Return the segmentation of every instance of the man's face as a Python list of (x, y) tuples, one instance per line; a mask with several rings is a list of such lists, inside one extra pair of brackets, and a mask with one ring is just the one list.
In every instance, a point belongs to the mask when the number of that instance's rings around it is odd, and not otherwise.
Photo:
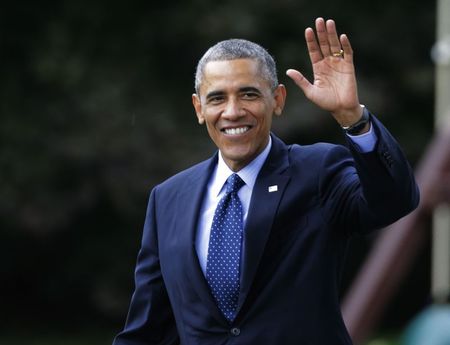
[(284, 86), (280, 84), (273, 92), (269, 83), (262, 75), (257, 61), (252, 59), (237, 59), (226, 61), (214, 61), (207, 63), (204, 69), (204, 75), (198, 95), (193, 95), (193, 104), (200, 124), (206, 123), (209, 135), (221, 152), (225, 162), (234, 171), (239, 171), (255, 158), (265, 147), (268, 143), (273, 114), (280, 115), (284, 106), (286, 92)]

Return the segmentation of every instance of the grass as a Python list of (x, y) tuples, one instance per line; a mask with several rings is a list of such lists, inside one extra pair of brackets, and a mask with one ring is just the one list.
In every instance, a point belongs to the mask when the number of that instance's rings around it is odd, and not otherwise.
[(96, 333), (88, 332), (90, 333), (83, 332), (79, 334), (67, 333), (52, 333), (44, 334), (40, 333), (34, 334), (27, 333), (17, 334), (7, 334), (0, 335), (0, 344), (3, 345), (111, 345), (115, 333), (113, 331), (109, 332), (100, 332)]
[[(21, 334), (4, 334), (0, 335), (0, 344), (3, 345), (111, 345), (115, 332), (102, 330), (97, 332), (88, 332), (84, 331), (74, 335), (73, 332), (67, 333), (58, 332), (52, 333), (48, 332), (44, 333), (40, 332), (33, 334), (26, 332), (21, 332)], [(364, 344), (366, 345), (400, 345), (399, 337), (395, 335), (381, 335), (372, 338)]]
[(399, 335), (384, 335), (382, 336), (378, 336), (371, 339), (364, 344), (366, 345), (399, 345), (401, 344)]

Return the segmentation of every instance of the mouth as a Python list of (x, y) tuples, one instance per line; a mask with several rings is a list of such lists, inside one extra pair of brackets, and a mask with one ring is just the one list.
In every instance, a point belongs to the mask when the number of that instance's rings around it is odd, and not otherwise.
[(245, 133), (250, 130), (251, 127), (249, 126), (241, 126), (243, 127), (229, 128), (225, 128), (221, 130), (224, 133), (228, 135), (241, 135)]

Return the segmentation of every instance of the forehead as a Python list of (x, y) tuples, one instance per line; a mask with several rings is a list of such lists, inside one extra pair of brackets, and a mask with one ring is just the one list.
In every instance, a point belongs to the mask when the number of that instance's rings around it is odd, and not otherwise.
[(200, 93), (214, 89), (223, 89), (224, 91), (228, 89), (240, 88), (244, 86), (250, 86), (262, 88), (265, 87), (269, 87), (269, 82), (263, 78), (258, 60), (253, 59), (233, 59), (235, 60), (217, 61), (210, 61), (205, 65), (203, 73), (203, 79), (200, 88)]
[(206, 64), (204, 68), (204, 74), (211, 74), (223, 72), (227, 72), (231, 69), (237, 72), (251, 72), (249, 73), (256, 72), (259, 68), (259, 62), (255, 59), (245, 58), (241, 58), (243, 59), (221, 60), (215, 61), (211, 61)]

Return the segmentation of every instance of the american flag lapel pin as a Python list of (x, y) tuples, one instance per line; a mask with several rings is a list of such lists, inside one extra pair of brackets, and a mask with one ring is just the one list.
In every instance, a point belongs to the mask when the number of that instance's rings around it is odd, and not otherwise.
[(268, 191), (269, 193), (273, 192), (277, 192), (278, 190), (278, 185), (273, 185), (268, 187)]

